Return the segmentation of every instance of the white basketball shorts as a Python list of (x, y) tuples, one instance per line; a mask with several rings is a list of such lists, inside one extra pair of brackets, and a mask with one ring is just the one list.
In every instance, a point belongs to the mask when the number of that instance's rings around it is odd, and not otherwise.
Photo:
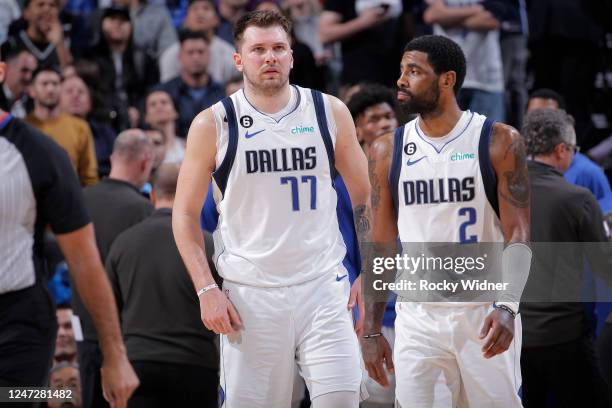
[(394, 354), (397, 406), (407, 408), (454, 407), (477, 407), (498, 408), (521, 407), (521, 402), (518, 393), (521, 383), (520, 359), (521, 339), (520, 314), (515, 318), (515, 337), (508, 350), (489, 359), (485, 359), (481, 349), (484, 341), (478, 338), (486, 317), (493, 309), (491, 304), (480, 304), (450, 305), (431, 303), (417, 303), (397, 302), (396, 307), (397, 315), (395, 327), (396, 335)]
[(220, 343), (221, 363), (220, 379), (225, 408), (290, 407), (294, 382), (294, 371), (296, 367), (308, 387), (311, 399), (323, 394), (340, 391), (359, 391), (362, 378), (358, 340), (354, 331), (350, 312), (347, 308), (350, 286), (346, 269), (341, 267), (311, 281), (297, 285), (275, 288), (261, 288), (242, 285), (228, 281), (224, 282), (223, 289), (239, 313), (243, 326), (236, 335), (222, 335)]

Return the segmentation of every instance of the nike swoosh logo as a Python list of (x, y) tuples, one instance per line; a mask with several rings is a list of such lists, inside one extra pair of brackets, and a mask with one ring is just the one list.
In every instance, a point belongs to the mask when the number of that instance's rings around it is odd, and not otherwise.
[(249, 131), (246, 132), (245, 137), (246, 139), (251, 138), (264, 131), (266, 129), (262, 129), (262, 130), (252, 133), (249, 133)]
[(408, 165), (406, 166), (411, 166), (417, 163), (423, 159), (427, 157), (428, 156), (424, 156), (416, 160), (410, 161), (412, 160), (408, 159), (406, 164)]
[(336, 275), (336, 281), (340, 281), (348, 276), (348, 274), (346, 274), (342, 276)]

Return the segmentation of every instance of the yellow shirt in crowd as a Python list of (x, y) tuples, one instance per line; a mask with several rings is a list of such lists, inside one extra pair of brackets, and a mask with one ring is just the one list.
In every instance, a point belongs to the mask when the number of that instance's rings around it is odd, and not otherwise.
[(58, 117), (42, 121), (32, 113), (26, 117), (26, 121), (49, 136), (66, 151), (79, 178), (81, 185), (86, 186), (95, 184), (98, 180), (97, 171), (97, 165), (93, 137), (90, 127), (84, 120), (62, 112)]

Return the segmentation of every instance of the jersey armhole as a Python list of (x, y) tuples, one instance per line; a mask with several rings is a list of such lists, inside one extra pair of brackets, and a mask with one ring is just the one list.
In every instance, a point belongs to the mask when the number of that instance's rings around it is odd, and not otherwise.
[[(221, 102), (225, 110), (225, 117), (224, 121), (227, 120), (228, 130), (227, 150), (226, 151), (222, 161), (212, 175), (215, 183), (219, 189), (222, 195), (224, 195), (231, 169), (233, 165), (237, 149), (238, 141), (238, 127), (234, 105), (230, 97), (225, 97)], [(218, 125), (216, 115), (215, 116), (216, 127)], [(217, 130), (217, 135), (222, 134), (221, 133)]]
[(499, 218), (499, 208), (497, 192), (497, 178), (490, 157), (490, 148), (492, 140), (491, 135), (495, 122), (487, 117), (482, 127), (479, 142), (479, 165), (484, 185), (485, 193), (490, 204)]
[(323, 94), (316, 90), (312, 89), (311, 91), (318, 125), (328, 157), (332, 187), (334, 184), (334, 179), (338, 173), (335, 167), (334, 139), (332, 139), (328, 125), (328, 123)]
[(332, 141), (334, 147), (335, 147), (337, 138), (337, 128), (335, 118), (332, 111), (330, 98), (328, 95), (322, 94), (323, 98), (326, 116), (328, 128)]
[(394, 208), (396, 212), (396, 216), (399, 216), (399, 200), (398, 195), (399, 185), (399, 181), (401, 170), (403, 138), (404, 135), (405, 125), (403, 125), (396, 129), (394, 134), (391, 167), (390, 165), (389, 176), (390, 191), (392, 196)]

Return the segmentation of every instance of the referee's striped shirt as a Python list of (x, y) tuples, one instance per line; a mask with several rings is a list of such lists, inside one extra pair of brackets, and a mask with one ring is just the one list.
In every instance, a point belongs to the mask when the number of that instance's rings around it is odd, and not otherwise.
[(2, 112), (0, 116), (0, 300), (3, 295), (33, 286), (37, 281), (41, 281), (46, 275), (43, 258), (43, 236), (48, 224), (56, 235), (72, 232), (88, 224), (89, 220), (83, 201), (80, 185), (66, 153), (46, 135), (9, 114)]

